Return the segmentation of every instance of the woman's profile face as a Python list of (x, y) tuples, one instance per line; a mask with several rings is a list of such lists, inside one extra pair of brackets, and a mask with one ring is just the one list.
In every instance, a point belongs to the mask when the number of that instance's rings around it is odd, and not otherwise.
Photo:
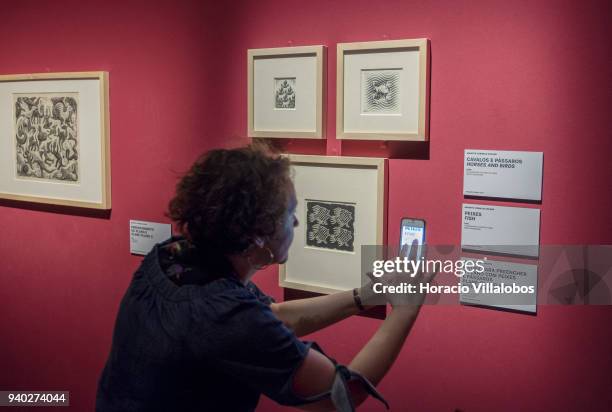
[(294, 229), (299, 223), (295, 215), (297, 204), (297, 200), (295, 190), (293, 184), (289, 183), (290, 187), (288, 204), (278, 231), (270, 242), (270, 247), (275, 257), (276, 262), (281, 263), (285, 263), (288, 257), (288, 251), (294, 236)]

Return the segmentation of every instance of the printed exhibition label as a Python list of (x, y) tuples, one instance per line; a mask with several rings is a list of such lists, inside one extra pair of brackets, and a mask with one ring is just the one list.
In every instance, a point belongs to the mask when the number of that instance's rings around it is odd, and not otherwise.
[(488, 197), (523, 200), (540, 201), (542, 197), (542, 180), (543, 152), (499, 151), (477, 150), (465, 149), (464, 154), (464, 182), (463, 195), (468, 196)]
[(481, 252), (488, 252), (514, 256), (539, 257), (540, 210), (532, 208), (506, 207), (491, 205), (463, 204), (461, 245), (463, 250), (469, 250)]
[[(467, 304), (495, 307), (532, 313), (536, 312), (537, 299), (538, 265), (488, 259), (483, 262), (484, 269), (481, 273), (471, 272), (464, 275), (461, 280), (461, 284), (471, 286), (460, 294), (460, 302)], [(464, 261), (475, 260), (463, 256)]]
[(130, 220), (130, 251), (132, 254), (145, 255), (158, 243), (165, 241), (171, 237), (171, 225), (169, 224), (158, 223), (134, 220)]

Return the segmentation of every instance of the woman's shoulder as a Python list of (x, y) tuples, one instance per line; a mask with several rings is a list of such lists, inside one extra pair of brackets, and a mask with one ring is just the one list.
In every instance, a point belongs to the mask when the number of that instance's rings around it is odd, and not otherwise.
[(133, 287), (141, 286), (147, 288), (151, 288), (164, 297), (163, 301), (182, 301), (203, 319), (208, 319), (213, 321), (217, 318), (225, 318), (228, 313), (240, 313), (244, 315), (247, 311), (264, 312), (274, 300), (259, 289), (253, 282), (243, 283), (230, 273), (214, 271), (214, 267), (206, 267), (206, 263), (193, 254), (197, 252), (181, 237), (176, 237), (157, 245), (154, 249), (145, 259), (140, 270), (142, 279), (135, 279)]
[(169, 279), (179, 286), (192, 284), (198, 286), (196, 296), (201, 298), (214, 297), (234, 298), (242, 301), (254, 298), (268, 305), (275, 301), (264, 293), (251, 280), (244, 284), (235, 277), (230, 268), (222, 268), (217, 264), (213, 264), (202, 258), (200, 253), (184, 237), (175, 237), (159, 245), (158, 256), (160, 267)]
[(193, 296), (196, 301), (201, 304), (213, 305), (218, 309), (223, 308), (234, 311), (238, 309), (247, 310), (262, 310), (268, 308), (273, 299), (262, 292), (254, 283), (242, 284), (239, 280), (227, 277), (223, 277), (214, 280), (206, 284), (194, 288)]

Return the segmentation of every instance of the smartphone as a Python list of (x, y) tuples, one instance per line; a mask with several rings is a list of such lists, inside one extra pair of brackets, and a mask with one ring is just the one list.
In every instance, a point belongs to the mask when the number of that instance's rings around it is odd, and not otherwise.
[[(414, 240), (417, 240), (416, 244), (418, 248), (416, 252), (416, 259), (419, 260), (424, 256), (424, 246), (426, 237), (425, 234), (426, 233), (425, 229), (426, 225), (424, 220), (405, 217), (401, 219), (400, 232), (400, 252), (404, 252), (402, 257), (407, 257), (411, 256)], [(404, 245), (408, 246), (403, 250)]]

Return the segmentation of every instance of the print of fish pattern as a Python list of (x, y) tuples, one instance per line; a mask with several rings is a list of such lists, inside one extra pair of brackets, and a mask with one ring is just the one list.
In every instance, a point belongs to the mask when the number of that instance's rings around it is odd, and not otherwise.
[(317, 223), (312, 226), (312, 230), (308, 234), (309, 240), (314, 240), (318, 244), (327, 243), (330, 236), (329, 228), (318, 223)]
[(333, 234), (330, 238), (330, 242), (336, 243), (340, 246), (348, 246), (353, 237), (351, 232), (349, 230), (339, 227), (334, 227)]
[(331, 216), (331, 223), (339, 226), (340, 227), (348, 227), (348, 225), (353, 219), (353, 214), (349, 211), (343, 208), (337, 207), (333, 209), (333, 216)]
[(317, 204), (312, 207), (312, 211), (309, 215), (308, 221), (312, 222), (316, 222), (324, 225), (328, 223), (328, 221), (331, 217), (330, 210)]
[(306, 200), (306, 212), (307, 216), (306, 223), (306, 245), (333, 250), (354, 251), (354, 241), (355, 235), (354, 231), (355, 211), (355, 205), (351, 204)]

